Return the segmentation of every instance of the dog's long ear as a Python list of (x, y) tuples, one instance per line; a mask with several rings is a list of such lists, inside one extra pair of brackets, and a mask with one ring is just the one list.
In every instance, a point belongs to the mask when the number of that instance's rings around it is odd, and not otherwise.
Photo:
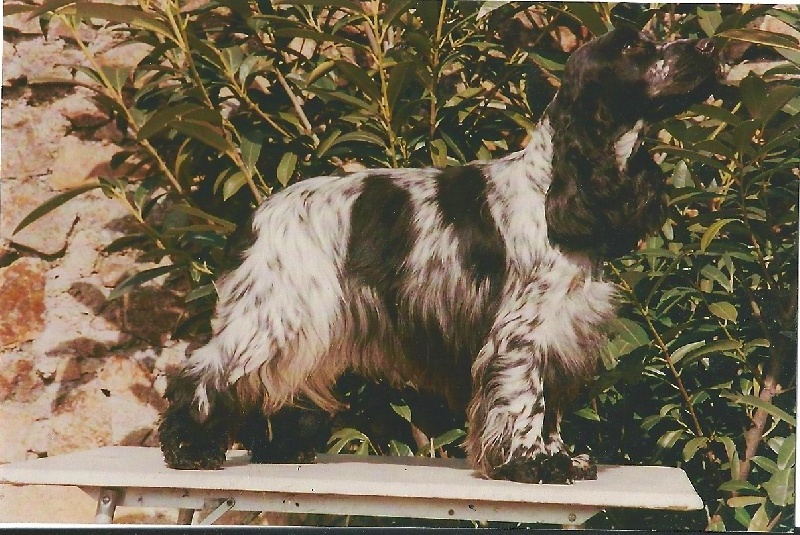
[(578, 77), (565, 82), (548, 110), (548, 115), (553, 132), (553, 158), (552, 181), (546, 197), (546, 218), (550, 242), (566, 250), (585, 252), (597, 258), (613, 258), (629, 253), (640, 239), (660, 226), (666, 216), (663, 195), (664, 183), (661, 171), (646, 151), (640, 148), (629, 157), (623, 169), (619, 164), (614, 145), (627, 129), (615, 120), (613, 111), (608, 107), (608, 97), (599, 81), (580, 76), (588, 73), (580, 72)]

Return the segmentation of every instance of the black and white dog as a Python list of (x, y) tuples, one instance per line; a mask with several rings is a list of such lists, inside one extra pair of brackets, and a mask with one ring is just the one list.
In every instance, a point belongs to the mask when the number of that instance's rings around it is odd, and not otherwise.
[[(718, 72), (713, 43), (709, 39), (654, 43), (633, 30), (619, 28), (583, 46), (569, 58), (559, 90), (534, 131), (526, 149), (495, 161), (471, 163), (462, 167), (363, 171), (340, 177), (318, 177), (302, 181), (269, 198), (253, 215), (254, 241), (239, 267), (220, 280), (213, 339), (191, 355), (182, 371), (171, 378), (167, 393), (170, 404), (160, 426), (160, 438), (167, 465), (182, 469), (218, 469), (236, 437), (250, 449), (255, 462), (283, 461), (267, 422), (300, 401), (311, 402), (332, 415), (342, 406), (330, 390), (338, 376), (348, 370), (437, 393), (468, 416), (467, 455), (475, 469), (485, 477), (528, 482), (565, 482), (594, 476), (587, 458), (571, 459), (560, 435), (560, 415), (581, 384), (592, 376), (601, 346), (603, 325), (614, 315), (614, 287), (599, 277), (600, 262), (628, 253), (666, 218), (663, 174), (639, 142), (646, 124), (668, 117), (709, 96)], [(302, 433), (303, 424), (282, 431)]]

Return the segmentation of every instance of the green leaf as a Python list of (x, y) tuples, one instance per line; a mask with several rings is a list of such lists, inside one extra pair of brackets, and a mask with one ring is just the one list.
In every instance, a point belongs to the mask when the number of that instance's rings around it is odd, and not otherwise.
[(239, 133), (241, 134), (240, 149), (243, 163), (251, 173), (254, 171), (262, 149), (263, 137), (263, 132), (256, 128), (240, 128)]
[(132, 70), (132, 67), (116, 67), (100, 66), (101, 70), (113, 89), (121, 93), (122, 88), (129, 77)]
[(731, 29), (718, 34), (718, 36), (742, 41), (795, 51), (800, 51), (797, 40), (789, 35), (754, 29)]
[(306, 85), (310, 86), (321, 77), (328, 73), (335, 67), (336, 63), (332, 60), (328, 60), (320, 64), (311, 71), (305, 79)]
[(674, 187), (679, 189), (693, 186), (694, 184), (691, 178), (691, 173), (685, 161), (681, 160), (676, 164), (671, 177), (671, 181)]
[(406, 405), (396, 405), (390, 402), (390, 405), (394, 412), (401, 416), (405, 421), (411, 422), (411, 409)]
[(433, 445), (434, 449), (437, 449), (455, 442), (456, 441), (465, 436), (465, 432), (461, 429), (452, 429), (433, 439)]
[(331, 147), (350, 141), (358, 141), (378, 145), (382, 147), (385, 146), (384, 140), (374, 133), (365, 131), (355, 131), (347, 133), (337, 137), (335, 141), (332, 143)]
[(700, 248), (702, 252), (705, 252), (708, 246), (711, 242), (719, 233), (722, 228), (729, 223), (733, 221), (737, 221), (737, 219), (732, 219), (728, 218), (719, 220), (710, 225), (702, 237), (700, 243)]
[(727, 501), (727, 505), (730, 507), (737, 508), (744, 507), (757, 504), (761, 504), (765, 503), (766, 499), (762, 496), (740, 496), (736, 497), (730, 498)]
[(769, 473), (774, 474), (779, 471), (778, 467), (776, 462), (768, 458), (761, 456), (754, 456), (751, 460), (757, 465)]
[(444, 168), (447, 164), (447, 147), (446, 142), (442, 139), (435, 139), (430, 142), (431, 156), (432, 163), (435, 167)]
[(770, 520), (765, 508), (765, 504), (762, 504), (753, 516), (752, 519), (747, 527), (748, 531), (761, 532), (765, 532)]
[(333, 433), (329, 439), (328, 443), (335, 443), (329, 448), (328, 452), (337, 454), (341, 452), (346, 445), (352, 442), (358, 442), (362, 447), (365, 443), (369, 446), (370, 442), (368, 437), (358, 430), (351, 428), (344, 428), (334, 433)]
[(706, 264), (701, 271), (701, 276), (705, 277), (709, 280), (717, 282), (717, 283), (730, 294), (733, 290), (733, 281), (728, 277), (717, 267), (711, 264)]
[(725, 123), (732, 125), (736, 125), (742, 122), (742, 119), (730, 111), (722, 107), (703, 103), (691, 107), (690, 109), (694, 114), (701, 115)]
[(224, 219), (205, 212), (195, 207), (183, 204), (177, 204), (172, 206), (172, 210), (197, 217), (215, 224), (227, 233), (232, 232), (236, 229), (236, 225)]
[(137, 139), (141, 141), (150, 137), (162, 131), (186, 115), (192, 112), (204, 109), (202, 107), (192, 103), (185, 102), (172, 105), (163, 109), (157, 110), (139, 129), (137, 133)]
[(794, 468), (776, 471), (768, 481), (761, 485), (766, 490), (770, 500), (775, 504), (782, 507), (794, 503), (794, 475), (795, 471)]
[(389, 443), (389, 454), (395, 456), (413, 456), (413, 452), (409, 446), (404, 443), (400, 442), (396, 440), (392, 439)]
[(730, 393), (728, 394), (722, 394), (734, 403), (750, 405), (766, 412), (775, 418), (785, 421), (795, 428), (797, 424), (796, 418), (786, 412), (778, 407), (755, 396)]
[(668, 431), (661, 436), (657, 442), (658, 449), (666, 450), (672, 448), (675, 444), (683, 435), (686, 431), (679, 429), (675, 430)]
[(596, 4), (588, 2), (571, 2), (567, 4), (568, 10), (574, 14), (581, 22), (585, 26), (596, 36), (604, 35), (610, 28), (603, 19), (595, 7)]
[(705, 447), (708, 442), (708, 437), (695, 437), (687, 442), (684, 448), (683, 453), (683, 458), (685, 462), (693, 458), (696, 453), (701, 447)]
[(207, 284), (202, 286), (201, 286), (194, 289), (188, 293), (185, 299), (185, 303), (191, 302), (206, 296), (216, 294), (216, 287), (212, 284)]
[(672, 352), (670, 356), (670, 362), (674, 364), (678, 363), (684, 357), (692, 351), (699, 347), (705, 346), (706, 342), (704, 341), (697, 341), (685, 345)]
[(247, 182), (247, 176), (241, 171), (237, 171), (227, 178), (223, 183), (222, 189), (223, 193), (223, 200), (227, 200), (237, 193)]
[(418, 1), (416, 0), (393, 0), (387, 4), (387, 8), (383, 14), (384, 24), (387, 27), (391, 25), (394, 21), (397, 18), (407, 11), (410, 7)]
[(286, 186), (290, 180), (294, 172), (299, 157), (294, 153), (288, 152), (282, 156), (277, 169), (276, 177), (281, 185)]
[(794, 466), (795, 462), (796, 444), (796, 435), (793, 433), (785, 438), (781, 446), (778, 454), (777, 465), (780, 470), (785, 470), (791, 466)]
[(705, 33), (709, 37), (713, 36), (717, 28), (722, 22), (722, 17), (719, 9), (716, 9), (715, 6), (699, 6), (697, 9), (698, 22), (701, 28)]
[[(43, 2), (40, 6), (30, 6), (34, 8), (26, 19), (31, 20), (47, 12), (54, 12), (60, 8), (69, 5), (74, 4), (77, 0), (52, 0)], [(6, 6), (4, 6), (4, 14), (12, 14), (5, 12)]]
[(759, 118), (765, 123), (771, 119), (775, 114), (800, 93), (800, 87), (785, 85), (781, 85), (770, 88), (769, 92), (765, 101), (761, 105), (759, 109)]
[(738, 349), (742, 347), (741, 342), (737, 340), (719, 340), (711, 342), (696, 349), (690, 350), (687, 354), (684, 363), (685, 367), (710, 353), (721, 353), (725, 351), (730, 351)]
[(317, 6), (329, 8), (332, 7), (338, 8), (355, 13), (363, 13), (363, 9), (357, 3), (350, 0), (277, 0), (273, 2), (277, 5), (282, 5)]
[(585, 407), (581, 409), (574, 412), (574, 414), (582, 418), (593, 421), (601, 421), (599, 416), (591, 407)]
[(702, 163), (719, 170), (723, 170), (726, 169), (726, 163), (715, 158), (690, 149), (666, 145), (660, 145), (654, 148), (654, 151), (658, 152), (662, 152), (682, 158), (691, 164), (698, 163)]
[(96, 183), (75, 188), (57, 195), (51, 198), (40, 205), (23, 218), (14, 230), (13, 234), (18, 233), (26, 227), (73, 198), (88, 191), (93, 190), (101, 185)]
[(391, 69), (389, 76), (387, 91), (387, 98), (390, 109), (393, 113), (398, 98), (401, 94), (406, 83), (412, 76), (414, 68), (413, 62), (409, 61), (398, 63), (398, 64)]
[(621, 340), (624, 341), (624, 346), (621, 347), (621, 354), (625, 354), (637, 348), (650, 343), (650, 338), (642, 326), (632, 320), (625, 318), (616, 318), (609, 323), (610, 332), (616, 333)]
[(737, 319), (738, 313), (737, 309), (730, 303), (721, 301), (708, 304), (709, 311), (714, 315), (724, 320), (730, 321), (735, 323)]
[(108, 300), (111, 301), (116, 299), (135, 288), (140, 286), (146, 282), (176, 270), (182, 266), (175, 264), (162, 266), (142, 271), (126, 279), (120, 283), (109, 293)]
[(381, 92), (380, 88), (367, 73), (364, 69), (350, 62), (338, 59), (335, 63), (337, 68), (348, 81), (352, 83), (355, 87), (359, 89), (368, 97), (373, 100), (380, 100), (381, 96)]
[(759, 489), (749, 482), (745, 480), (733, 479), (735, 480), (728, 481), (724, 483), (719, 486), (719, 490), (727, 492), (735, 492), (739, 493), (743, 491), (746, 491), (755, 493), (759, 492)]
[(309, 29), (287, 28), (283, 28), (274, 31), (273, 34), (277, 37), (298, 38), (311, 40), (316, 42), (325, 43), (329, 42), (348, 46), (360, 50), (368, 50), (367, 47), (349, 39), (343, 37)]
[(135, 28), (151, 31), (161, 35), (166, 38), (173, 41), (175, 40), (172, 33), (166, 24), (154, 16), (139, 9), (131, 7), (113, 4), (101, 3), (79, 2), (74, 5), (76, 14), (84, 18), (96, 18), (114, 22), (127, 24)]

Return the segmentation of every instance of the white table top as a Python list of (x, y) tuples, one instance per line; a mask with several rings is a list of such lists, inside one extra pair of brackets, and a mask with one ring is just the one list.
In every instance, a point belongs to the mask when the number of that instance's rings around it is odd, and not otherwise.
[(682, 469), (666, 467), (598, 466), (598, 480), (577, 482), (572, 485), (540, 485), (482, 479), (461, 460), (408, 457), (367, 457), (347, 455), (322, 455), (315, 464), (249, 464), (245, 451), (229, 451), (227, 464), (220, 470), (179, 471), (167, 468), (158, 448), (113, 446), (0, 466), (0, 483), (14, 484), (65, 485), (82, 487), (151, 488), (167, 488), (333, 495), (403, 497), (539, 504), (568, 504), (590, 506), (685, 510), (700, 509), (704, 506)]

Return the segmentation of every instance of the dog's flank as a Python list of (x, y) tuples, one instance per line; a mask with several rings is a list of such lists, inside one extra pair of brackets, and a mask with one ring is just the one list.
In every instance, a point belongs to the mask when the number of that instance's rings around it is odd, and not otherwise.
[[(640, 239), (664, 222), (663, 175), (639, 144), (647, 122), (674, 108), (667, 82), (672, 73), (679, 75), (675, 100), (702, 98), (712, 60), (700, 43), (657, 48), (631, 30), (616, 30), (576, 52), (568, 63), (561, 89), (532, 133), (527, 149), (492, 162), (474, 162), (463, 167), (364, 171), (346, 176), (310, 178), (271, 197), (253, 215), (254, 244), (243, 255), (241, 266), (220, 280), (213, 339), (192, 355), (169, 389), (170, 406), (159, 429), (168, 465), (180, 468), (219, 467), (220, 455), (238, 434), (259, 461), (285, 459), (284, 445), (271, 458), (265, 429), (238, 431), (243, 422), (260, 422), (288, 405), (309, 401), (333, 414), (342, 405), (330, 391), (337, 377), (347, 370), (442, 394), (452, 408), (468, 414), (467, 455), (484, 476), (532, 482), (563, 482), (592, 475), (591, 463), (571, 461), (560, 433), (561, 411), (593, 373), (600, 350), (603, 326), (613, 315), (613, 286), (597, 276), (602, 259), (628, 253)], [(659, 100), (657, 111), (645, 106), (651, 97)], [(620, 79), (607, 80), (615, 68)], [(660, 87), (652, 94), (648, 79)]]

